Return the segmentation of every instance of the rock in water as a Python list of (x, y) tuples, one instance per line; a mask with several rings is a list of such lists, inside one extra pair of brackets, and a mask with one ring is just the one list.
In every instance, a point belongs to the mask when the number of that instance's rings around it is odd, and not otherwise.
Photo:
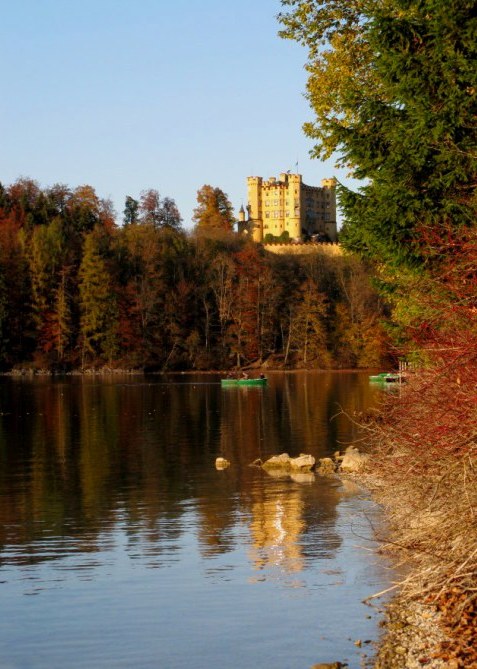
[(309, 472), (315, 467), (315, 459), (313, 456), (306, 454), (301, 454), (297, 458), (292, 458), (286, 453), (281, 453), (283, 454), (273, 456), (267, 460), (262, 465), (264, 469), (269, 470), (275, 469), (287, 472), (292, 471)]
[(336, 470), (336, 465), (332, 458), (325, 457), (319, 459), (319, 463), (318, 472), (320, 475), (327, 476), (334, 474)]
[(221, 470), (228, 468), (230, 466), (230, 462), (226, 459), (222, 457), (217, 457), (215, 463), (215, 465), (216, 469)]

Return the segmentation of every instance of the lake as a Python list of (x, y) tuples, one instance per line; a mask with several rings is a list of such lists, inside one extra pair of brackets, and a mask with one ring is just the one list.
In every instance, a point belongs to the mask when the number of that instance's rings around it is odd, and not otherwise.
[[(387, 587), (392, 576), (383, 560), (373, 553), (372, 524), (380, 522), (379, 510), (355, 484), (313, 475), (276, 478), (249, 464), (277, 453), (310, 453), (317, 458), (329, 455), (360, 437), (358, 427), (348, 416), (373, 406), (378, 398), (365, 373), (270, 373), (268, 387), (221, 388), (219, 376), (191, 374), (147, 377), (1, 378), (0, 383), (0, 592), (2, 611), (0, 630), (0, 669), (97, 669), (117, 667), (180, 669), (308, 669), (317, 662), (345, 661), (357, 669), (364, 655), (373, 654), (369, 641), (378, 639), (379, 613), (361, 600)], [(221, 472), (214, 467), (217, 456), (227, 457), (232, 466)]]

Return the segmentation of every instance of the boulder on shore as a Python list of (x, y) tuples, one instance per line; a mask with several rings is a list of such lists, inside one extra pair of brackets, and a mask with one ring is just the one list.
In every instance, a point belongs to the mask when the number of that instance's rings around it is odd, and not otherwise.
[(323, 476), (329, 476), (335, 473), (337, 466), (335, 461), (332, 458), (327, 457), (319, 459), (318, 473)]
[(277, 469), (289, 472), (290, 471), (311, 472), (315, 465), (315, 458), (308, 454), (301, 454), (297, 457), (293, 458), (286, 453), (281, 453), (283, 454), (273, 456), (264, 462), (263, 462), (262, 467), (266, 470)]
[(341, 458), (340, 471), (347, 473), (352, 473), (362, 471), (368, 462), (370, 457), (369, 454), (361, 453), (356, 447), (349, 447)]

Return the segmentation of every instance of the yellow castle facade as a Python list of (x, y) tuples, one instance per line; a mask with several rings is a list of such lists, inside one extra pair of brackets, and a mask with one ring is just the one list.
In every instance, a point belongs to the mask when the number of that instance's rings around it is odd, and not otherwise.
[(281, 173), (278, 179), (274, 177), (265, 180), (261, 177), (252, 176), (247, 178), (248, 195), (247, 218), (243, 206), (239, 212), (239, 229), (248, 232), (257, 243), (267, 241), (267, 235), (279, 237), (287, 232), (291, 240), (300, 240), (307, 237), (314, 237), (320, 241), (336, 242), (337, 238), (336, 207), (336, 179), (322, 179), (320, 187), (304, 185), (301, 174)]

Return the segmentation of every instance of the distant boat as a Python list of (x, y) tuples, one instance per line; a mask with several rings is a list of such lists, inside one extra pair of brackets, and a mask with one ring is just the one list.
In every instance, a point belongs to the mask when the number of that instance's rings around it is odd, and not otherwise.
[(261, 378), (240, 378), (236, 379), (234, 378), (229, 378), (221, 379), (221, 387), (242, 386), (266, 386), (268, 379), (265, 377)]
[(389, 372), (384, 372), (379, 374), (370, 376), (369, 379), (371, 382), (386, 383), (392, 383), (401, 382), (404, 380), (403, 375), (399, 373)]

